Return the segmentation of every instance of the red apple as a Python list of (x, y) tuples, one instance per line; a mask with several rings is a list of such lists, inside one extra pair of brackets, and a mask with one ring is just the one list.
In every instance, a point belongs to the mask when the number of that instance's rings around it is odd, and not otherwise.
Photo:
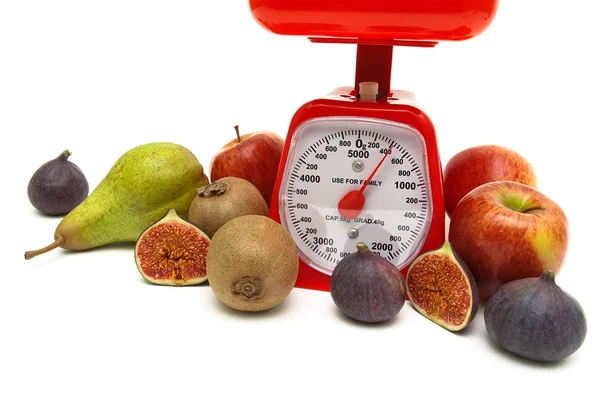
[(210, 180), (213, 182), (224, 177), (232, 176), (244, 179), (252, 183), (261, 193), (269, 206), (284, 144), (284, 140), (276, 134), (268, 131), (262, 131), (245, 134), (240, 136), (238, 126), (235, 126), (237, 138), (231, 141), (221, 148), (219, 152), (215, 154), (210, 163)]
[(454, 209), (460, 200), (473, 189), (485, 183), (497, 181), (512, 181), (522, 183), (537, 189), (537, 179), (532, 166), (523, 156), (513, 150), (497, 145), (483, 145), (466, 149), (456, 154), (449, 160), (444, 169), (443, 186), (446, 212), (450, 218)]
[(477, 283), (481, 299), (485, 301), (502, 285), (520, 278), (540, 276), (544, 270), (550, 270), (558, 274), (565, 258), (568, 244), (568, 223), (565, 213), (557, 204), (536, 189), (520, 183), (505, 181), (498, 181), (482, 185), (471, 191), (458, 203), (451, 218), (449, 230), (449, 240), (458, 256), (466, 263), (471, 270)]

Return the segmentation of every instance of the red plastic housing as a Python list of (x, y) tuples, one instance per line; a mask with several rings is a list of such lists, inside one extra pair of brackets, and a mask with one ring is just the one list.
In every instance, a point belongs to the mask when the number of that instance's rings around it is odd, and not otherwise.
[(496, 13), (499, 0), (352, 0), (249, 0), (252, 15), (259, 24), (276, 34), (308, 36), (322, 36), (344, 38), (373, 38), (391, 40), (445, 41), (455, 41), (469, 39), (482, 33), (491, 23)]
[[(445, 215), (442, 180), (442, 169), (434, 126), (428, 116), (405, 93), (398, 91), (392, 91), (389, 98), (385, 101), (373, 102), (361, 102), (356, 100), (354, 87), (344, 87), (336, 90), (325, 97), (311, 101), (303, 105), (295, 114), (290, 125), (276, 179), (270, 209), (269, 217), (281, 224), (279, 209), (280, 191), (292, 137), (299, 125), (308, 120), (315, 118), (331, 116), (365, 117), (376, 118), (399, 122), (410, 126), (419, 131), (424, 138), (428, 159), (428, 165), (432, 204), (432, 218), (429, 231), (420, 253), (438, 248), (445, 242)], [(300, 259), (300, 268), (296, 287), (326, 291), (330, 290), (330, 276), (320, 272), (309, 266)], [(407, 268), (403, 268), (403, 275), (406, 275)]]

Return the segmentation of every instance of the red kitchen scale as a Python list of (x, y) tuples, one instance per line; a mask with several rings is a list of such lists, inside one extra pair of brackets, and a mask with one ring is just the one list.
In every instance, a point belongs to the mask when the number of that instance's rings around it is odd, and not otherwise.
[(259, 24), (276, 34), (308, 36), (312, 42), (355, 44), (357, 49), (354, 86), (337, 88), (326, 96), (310, 101), (299, 108), (291, 121), (275, 184), (269, 216), (287, 229), (296, 243), (300, 258), (300, 267), (296, 287), (328, 291), (331, 273), (343, 257), (356, 251), (357, 242), (365, 242), (372, 251), (390, 261), (405, 274), (406, 268), (419, 254), (440, 247), (445, 239), (445, 215), (442, 185), (442, 170), (434, 125), (410, 92), (390, 89), (393, 46), (433, 47), (440, 41), (457, 41), (472, 38), (488, 28), (496, 13), (498, 0), (344, 0), (249, 0), (252, 14)]

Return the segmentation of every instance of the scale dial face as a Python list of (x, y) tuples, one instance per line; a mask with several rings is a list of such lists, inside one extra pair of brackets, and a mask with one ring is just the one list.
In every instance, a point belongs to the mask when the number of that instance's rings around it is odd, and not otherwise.
[[(426, 148), (422, 135), (414, 129), (404, 124), (370, 118), (324, 117), (307, 121), (299, 126), (292, 139), (279, 195), (279, 207), (281, 222), (292, 235), (303, 261), (317, 270), (330, 275), (337, 264), (344, 256), (356, 252), (356, 243), (363, 242), (375, 253), (387, 259), (399, 269), (406, 267), (418, 254), (428, 234), (432, 213), (432, 207)], [(384, 161), (364, 190), (365, 203), (358, 217), (351, 219), (343, 218), (338, 210), (338, 202), (351, 190), (359, 190), (385, 155)]]

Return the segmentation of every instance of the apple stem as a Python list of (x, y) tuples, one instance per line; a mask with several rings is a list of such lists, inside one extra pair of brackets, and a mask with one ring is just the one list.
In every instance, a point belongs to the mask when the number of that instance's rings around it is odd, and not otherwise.
[(239, 129), (239, 125), (235, 125), (234, 128), (235, 129), (238, 143), (241, 143), (241, 139)]
[(529, 208), (526, 209), (521, 212), (524, 213), (528, 213), (532, 211), (536, 211), (538, 210), (545, 211), (547, 207), (544, 205), (540, 205), (542, 206), (536, 206)]

